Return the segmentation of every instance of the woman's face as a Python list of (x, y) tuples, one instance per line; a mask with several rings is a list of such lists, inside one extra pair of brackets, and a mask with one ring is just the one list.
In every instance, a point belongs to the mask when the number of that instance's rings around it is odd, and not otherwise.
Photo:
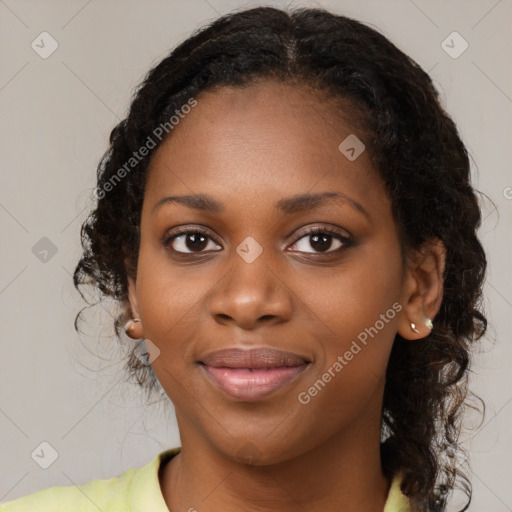
[[(141, 240), (136, 284), (130, 281), (130, 297), (133, 313), (142, 319), (143, 335), (161, 351), (152, 364), (159, 381), (175, 406), (181, 437), (198, 436), (233, 459), (252, 454), (263, 463), (282, 461), (311, 449), (336, 435), (348, 435), (370, 425), (379, 432), (383, 388), (387, 361), (399, 323), (406, 283), (398, 237), (385, 187), (370, 163), (368, 152), (353, 138), (354, 134), (367, 146), (371, 143), (332, 113), (334, 107), (309, 91), (270, 81), (242, 89), (226, 88), (201, 94), (191, 112), (184, 116), (152, 158), (144, 199), (141, 223)], [(280, 370), (211, 370), (201, 362), (216, 350), (236, 348), (244, 349), (269, 347), (297, 355), (301, 362)], [(265, 381), (264, 371), (281, 385), (256, 385), (249, 374)], [(209, 202), (163, 200), (171, 196), (200, 196)], [(193, 232), (170, 239), (179, 227)], [(226, 387), (215, 383), (214, 372)], [(318, 233), (308, 234), (308, 229), (317, 227)]]

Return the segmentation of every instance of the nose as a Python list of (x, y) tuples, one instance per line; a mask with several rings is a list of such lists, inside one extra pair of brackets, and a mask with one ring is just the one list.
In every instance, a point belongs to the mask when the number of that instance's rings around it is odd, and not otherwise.
[(267, 325), (283, 323), (291, 318), (292, 308), (291, 292), (281, 277), (277, 268), (273, 268), (263, 253), (254, 261), (249, 263), (235, 253), (233, 257), (233, 264), (228, 272), (217, 284), (213, 292), (210, 303), (211, 314), (219, 324), (234, 324), (246, 330), (253, 330), (263, 323)]

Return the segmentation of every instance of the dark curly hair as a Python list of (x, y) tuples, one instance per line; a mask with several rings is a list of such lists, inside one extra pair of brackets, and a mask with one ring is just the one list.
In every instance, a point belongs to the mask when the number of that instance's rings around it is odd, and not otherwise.
[[(111, 132), (109, 148), (98, 165), (95, 208), (81, 227), (83, 254), (74, 272), (74, 284), (80, 292), (83, 285), (93, 285), (99, 293), (99, 301), (110, 297), (121, 307), (115, 322), (116, 335), (121, 339), (123, 322), (128, 318), (127, 275), (136, 276), (141, 212), (148, 164), (164, 137), (155, 141), (155, 127), (164, 126), (170, 134), (169, 118), (202, 92), (224, 86), (241, 87), (269, 79), (310, 87), (348, 106), (353, 122), (364, 126), (368, 137), (368, 150), (376, 169), (386, 184), (404, 253), (421, 247), (430, 240), (441, 239), (446, 249), (443, 299), (430, 336), (418, 343), (405, 343), (397, 334), (389, 361), (384, 395), (381, 452), (384, 473), (389, 477), (399, 472), (403, 477), (401, 489), (409, 497), (415, 510), (444, 511), (449, 493), (459, 487), (471, 502), (471, 484), (456, 460), (461, 449), (457, 442), (465, 406), (470, 405), (467, 384), (471, 347), (484, 333), (488, 325), (482, 310), (482, 288), (486, 267), (486, 256), (475, 233), (482, 219), (477, 196), (471, 185), (468, 154), (455, 125), (440, 104), (438, 94), (428, 74), (380, 33), (358, 21), (320, 9), (297, 9), (289, 12), (266, 6), (227, 14), (197, 31), (148, 72), (133, 97), (129, 113)], [(126, 368), (144, 389), (156, 385), (151, 366), (144, 365), (131, 353)], [(127, 170), (126, 164), (143, 147), (149, 148), (150, 137), (154, 145)]]

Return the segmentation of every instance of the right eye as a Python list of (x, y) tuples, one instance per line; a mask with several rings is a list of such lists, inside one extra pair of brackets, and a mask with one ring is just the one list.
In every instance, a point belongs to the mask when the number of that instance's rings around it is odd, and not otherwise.
[(165, 239), (165, 246), (170, 246), (172, 250), (181, 254), (192, 254), (196, 253), (200, 254), (205, 251), (209, 244), (208, 241), (216, 245), (211, 237), (204, 231), (197, 229), (183, 228), (176, 233)]

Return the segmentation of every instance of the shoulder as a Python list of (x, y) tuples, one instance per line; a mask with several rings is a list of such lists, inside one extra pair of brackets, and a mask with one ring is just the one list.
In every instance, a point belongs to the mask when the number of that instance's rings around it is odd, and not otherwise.
[(142, 490), (147, 498), (152, 497), (157, 501), (161, 496), (158, 478), (158, 470), (161, 460), (176, 453), (180, 449), (172, 449), (158, 454), (150, 463), (140, 468), (126, 470), (122, 475), (106, 479), (97, 479), (80, 486), (58, 486), (45, 489), (0, 505), (0, 512), (96, 512), (100, 511), (105, 512), (127, 512), (133, 510), (133, 494), (138, 499)]
[(84, 485), (78, 486), (58, 486), (38, 491), (30, 495), (19, 498), (0, 506), (0, 512), (65, 512), (72, 511), (89, 512), (101, 510), (105, 512), (112, 510), (127, 510), (127, 491), (133, 479), (134, 473), (139, 470), (131, 469), (126, 471), (120, 476), (102, 480), (94, 480)]

